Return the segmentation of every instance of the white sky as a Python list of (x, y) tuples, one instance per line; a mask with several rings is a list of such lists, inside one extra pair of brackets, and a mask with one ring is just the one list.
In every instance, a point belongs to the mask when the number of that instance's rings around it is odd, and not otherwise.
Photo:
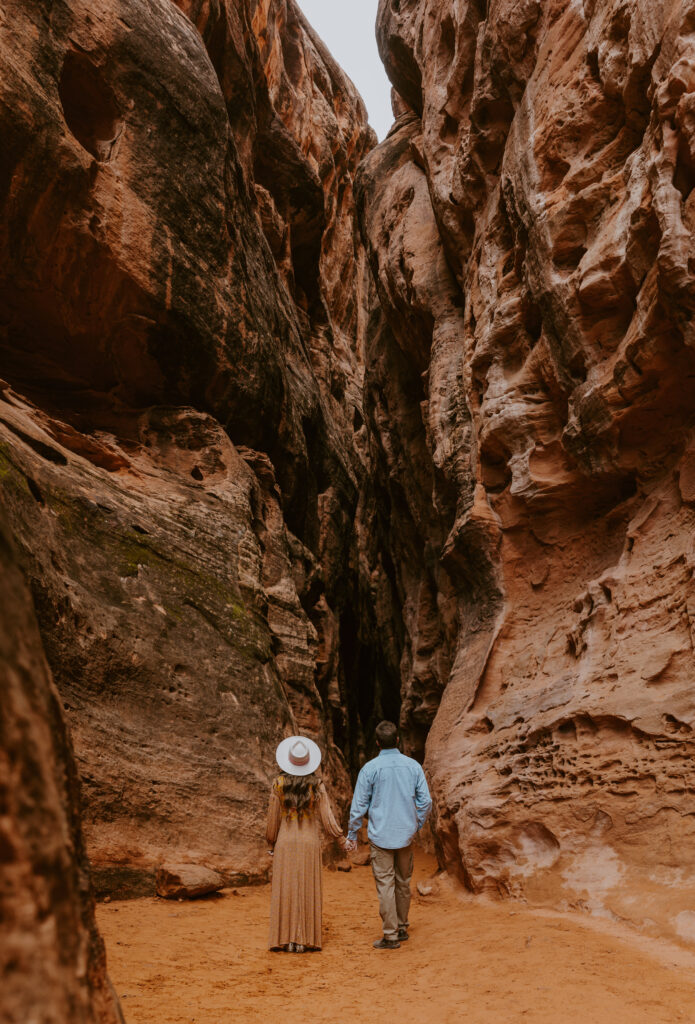
[(338, 63), (353, 81), (365, 102), (371, 126), (375, 129), (379, 140), (383, 139), (393, 123), (390, 100), (390, 85), (378, 54), (375, 37), (375, 24), (378, 0), (296, 0), (306, 17), (328, 48)]

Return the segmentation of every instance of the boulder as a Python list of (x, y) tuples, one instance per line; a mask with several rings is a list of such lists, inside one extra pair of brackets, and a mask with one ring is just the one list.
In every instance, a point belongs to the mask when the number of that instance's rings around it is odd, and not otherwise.
[(225, 885), (222, 877), (214, 871), (203, 866), (191, 864), (164, 864), (157, 867), (155, 875), (156, 892), (158, 896), (169, 899), (194, 899), (220, 890)]

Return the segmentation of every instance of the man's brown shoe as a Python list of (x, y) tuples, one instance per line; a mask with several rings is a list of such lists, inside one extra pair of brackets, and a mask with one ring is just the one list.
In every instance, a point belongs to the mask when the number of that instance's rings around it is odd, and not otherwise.
[(374, 948), (379, 949), (396, 949), (400, 948), (400, 942), (397, 940), (389, 940), (383, 937), (381, 939), (374, 942), (373, 944)]
[(402, 942), (409, 940), (409, 935), (407, 930), (404, 926), (398, 929), (398, 941)]

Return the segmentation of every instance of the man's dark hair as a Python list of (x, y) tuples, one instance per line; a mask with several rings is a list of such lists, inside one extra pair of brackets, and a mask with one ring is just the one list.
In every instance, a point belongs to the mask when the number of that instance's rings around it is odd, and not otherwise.
[(378, 724), (375, 730), (375, 735), (379, 745), (383, 749), (393, 748), (396, 747), (398, 738), (398, 729), (396, 725), (390, 721), (384, 720)]

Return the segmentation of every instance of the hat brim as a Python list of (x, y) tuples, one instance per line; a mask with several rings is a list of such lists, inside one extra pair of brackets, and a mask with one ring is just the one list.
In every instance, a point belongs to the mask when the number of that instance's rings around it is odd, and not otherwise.
[[(291, 736), (283, 740), (278, 746), (276, 752), (276, 761), (281, 770), (289, 775), (302, 776), (310, 774), (318, 768), (322, 759), (321, 750), (315, 742), (304, 736)], [(309, 752), (309, 760), (306, 765), (298, 766), (291, 763), (289, 755), (291, 746), (300, 739), (306, 745)]]

